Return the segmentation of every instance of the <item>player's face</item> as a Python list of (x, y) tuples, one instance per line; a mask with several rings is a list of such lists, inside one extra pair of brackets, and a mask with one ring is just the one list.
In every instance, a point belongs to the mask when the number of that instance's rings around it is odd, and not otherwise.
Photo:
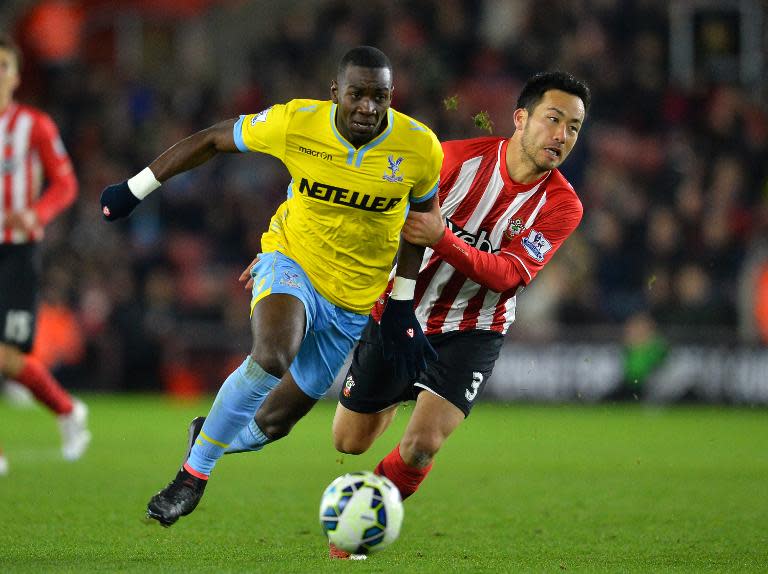
[(384, 121), (391, 102), (393, 91), (391, 73), (387, 68), (371, 68), (349, 65), (332, 85), (331, 90), (333, 103), (338, 104), (336, 119), (336, 125), (341, 135), (356, 147), (368, 143), (382, 131), (385, 125)]
[(531, 161), (537, 170), (543, 172), (556, 168), (561, 165), (576, 143), (585, 115), (584, 103), (578, 96), (558, 90), (548, 90), (530, 114), (524, 111), (520, 114), (523, 155)]
[(19, 83), (18, 66), (14, 53), (4, 48), (0, 48), (0, 103), (4, 103), (8, 101)]

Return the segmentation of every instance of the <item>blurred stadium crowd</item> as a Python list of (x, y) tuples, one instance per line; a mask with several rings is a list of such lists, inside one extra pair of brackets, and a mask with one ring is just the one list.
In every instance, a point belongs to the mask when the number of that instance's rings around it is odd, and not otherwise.
[[(248, 345), (248, 295), (236, 281), (241, 270), (258, 252), (261, 233), (286, 190), (287, 176), (278, 162), (262, 156), (226, 156), (169, 182), (124, 224), (106, 225), (99, 214), (98, 195), (103, 187), (135, 174), (175, 140), (213, 123), (296, 97), (327, 98), (338, 56), (351, 46), (372, 43), (387, 52), (394, 65), (395, 107), (428, 123), (442, 140), (494, 134), (511, 135), (515, 93), (532, 72), (561, 68), (589, 81), (595, 98), (581, 139), (563, 169), (584, 203), (585, 217), (578, 231), (519, 301), (519, 323), (509, 335), (542, 338), (713, 339), (759, 345), (768, 342), (768, 93), (764, 79), (740, 73), (746, 42), (733, 3), (681, 15), (667, 0), (490, 0), (336, 1), (156, 1), (44, 0), (40, 2), (11, 1), (0, 11), (26, 53), (19, 99), (40, 106), (55, 117), (76, 167), (82, 189), (75, 207), (48, 229), (45, 241), (45, 285), (38, 348), (74, 387), (114, 390), (172, 389), (183, 393), (220, 380), (234, 365), (220, 357), (240, 357)], [(686, 24), (694, 31), (688, 71), (671, 56)], [(493, 126), (480, 126), (474, 117), (485, 110)], [(764, 53), (766, 32), (757, 26)]]

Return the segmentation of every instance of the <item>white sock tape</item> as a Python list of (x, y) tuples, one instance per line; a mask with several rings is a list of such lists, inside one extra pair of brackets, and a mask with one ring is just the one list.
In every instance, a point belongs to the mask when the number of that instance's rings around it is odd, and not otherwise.
[(139, 200), (142, 200), (154, 190), (161, 186), (161, 184), (155, 177), (155, 176), (149, 167), (147, 167), (132, 178), (128, 179), (127, 183), (130, 190)]
[(398, 276), (395, 276), (392, 290), (389, 297), (396, 300), (412, 300), (414, 297), (416, 281), (415, 279), (409, 279)]

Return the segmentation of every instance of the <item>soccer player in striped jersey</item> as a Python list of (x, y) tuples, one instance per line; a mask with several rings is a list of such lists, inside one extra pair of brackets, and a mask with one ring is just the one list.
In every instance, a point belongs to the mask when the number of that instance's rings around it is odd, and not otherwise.
[(62, 438), (62, 454), (67, 461), (80, 458), (88, 446), (90, 434), (87, 428), (87, 409), (83, 403), (69, 395), (41, 362), (30, 354), (34, 338), (40, 266), (38, 245), (43, 237), (45, 226), (72, 204), (77, 194), (77, 180), (55, 124), (49, 116), (40, 110), (14, 101), (13, 95), (20, 82), (20, 50), (8, 36), (0, 36), (0, 379), (13, 380), (28, 388), (37, 399), (57, 415)]
[[(301, 99), (217, 124), (174, 145), (135, 177), (104, 189), (101, 199), (102, 212), (109, 221), (129, 214), (160, 182), (207, 161), (219, 152), (264, 152), (281, 159), (292, 176), (287, 200), (279, 206), (262, 241), (263, 255), (252, 271), (253, 295), (251, 303), (252, 347), (244, 362), (224, 382), (207, 417), (195, 419), (190, 426), (189, 454), (173, 481), (149, 501), (147, 515), (168, 527), (195, 509), (217, 460), (225, 453), (255, 451), (287, 434), (327, 391), (366, 324), (370, 309), (386, 286), (408, 206), (411, 211), (428, 211), (435, 200), (443, 154), (438, 140), (427, 127), (390, 107), (393, 89), (391, 63), (378, 49), (365, 46), (352, 49), (341, 59), (328, 101)], [(396, 364), (414, 377), (433, 353), (414, 314), (413, 291), (423, 248), (405, 242), (400, 247), (400, 267), (380, 324)]]
[(587, 85), (567, 74), (557, 72), (534, 75), (522, 89), (514, 112), (515, 132), (510, 138), (488, 137), (443, 143), (444, 156), (439, 193), (440, 204), (427, 213), (410, 213), (402, 232), (405, 240), (426, 247), (417, 280), (415, 294), (416, 313), (425, 334), (440, 356), (416, 377), (398, 377), (381, 349), (379, 320), (388, 294), (379, 300), (354, 354), (352, 364), (341, 389), (332, 431), (337, 450), (357, 455), (366, 451), (388, 426), (401, 402), (416, 399), (415, 407), (401, 441), (374, 469), (396, 483), (404, 499), (414, 493), (432, 467), (433, 458), (453, 430), (465, 419), (487, 383), (500, 352), (503, 336), (515, 318), (515, 292), (529, 284), (580, 223), (583, 208), (573, 188), (558, 169), (576, 144), (591, 98)]

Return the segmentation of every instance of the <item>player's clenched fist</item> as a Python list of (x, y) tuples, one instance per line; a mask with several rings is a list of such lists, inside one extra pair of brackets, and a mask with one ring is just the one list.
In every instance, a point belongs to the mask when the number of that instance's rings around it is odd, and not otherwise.
[(429, 211), (421, 212), (410, 210), (402, 230), (403, 237), (412, 244), (427, 247), (433, 246), (441, 240), (445, 232), (446, 227), (445, 222), (440, 210), (440, 205), (436, 197)]
[(103, 190), (100, 199), (103, 216), (109, 221), (129, 216), (138, 204), (150, 193), (161, 185), (150, 168), (148, 167), (126, 181), (109, 186)]
[(120, 183), (108, 186), (102, 191), (100, 199), (102, 213), (105, 218), (110, 221), (116, 220), (128, 216), (140, 202), (141, 200), (132, 193), (126, 180)]

